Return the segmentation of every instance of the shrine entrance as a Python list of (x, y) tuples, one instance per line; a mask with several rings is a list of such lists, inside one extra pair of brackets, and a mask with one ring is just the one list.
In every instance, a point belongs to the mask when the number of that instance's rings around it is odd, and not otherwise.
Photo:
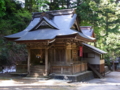
[(31, 65), (45, 65), (45, 49), (32, 49), (30, 50), (31, 56), (31, 60), (30, 61)]
[(45, 72), (45, 49), (31, 49), (30, 52), (30, 76), (35, 77), (39, 77), (44, 76)]

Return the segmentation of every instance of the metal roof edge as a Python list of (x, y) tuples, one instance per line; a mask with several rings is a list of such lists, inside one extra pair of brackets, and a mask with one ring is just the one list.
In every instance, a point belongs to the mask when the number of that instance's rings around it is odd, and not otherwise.
[(97, 53), (101, 54), (105, 54), (108, 53), (104, 51), (91, 45), (85, 43), (81, 43), (84, 45), (88, 47), (89, 48), (90, 48)]

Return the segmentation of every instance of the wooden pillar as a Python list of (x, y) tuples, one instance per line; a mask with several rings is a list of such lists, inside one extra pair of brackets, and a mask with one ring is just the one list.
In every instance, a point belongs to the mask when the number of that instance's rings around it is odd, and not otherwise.
[(30, 73), (30, 49), (28, 49), (28, 56), (27, 67), (27, 71), (29, 75)]
[(67, 48), (65, 48), (65, 63), (68, 64), (68, 57)]
[(54, 62), (52, 63), (56, 63), (56, 51), (54, 47)]
[(48, 49), (46, 47), (45, 52), (45, 76), (48, 76)]

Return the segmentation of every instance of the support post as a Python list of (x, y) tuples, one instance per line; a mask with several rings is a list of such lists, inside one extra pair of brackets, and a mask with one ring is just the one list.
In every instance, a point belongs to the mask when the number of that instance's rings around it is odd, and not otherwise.
[(69, 64), (69, 59), (68, 54), (67, 50), (68, 51), (66, 46), (65, 51), (65, 64)]
[(54, 62), (52, 63), (56, 63), (56, 51), (54, 47)]
[(30, 49), (28, 49), (28, 56), (27, 67), (27, 71), (29, 75), (30, 73)]
[(45, 76), (48, 76), (48, 49), (46, 47), (45, 52)]

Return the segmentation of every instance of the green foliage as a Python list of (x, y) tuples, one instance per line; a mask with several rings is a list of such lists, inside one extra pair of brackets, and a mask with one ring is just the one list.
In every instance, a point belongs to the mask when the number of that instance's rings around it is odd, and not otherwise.
[[(10, 42), (6, 40), (5, 40), (4, 36), (19, 32), (19, 31), (23, 30), (27, 26), (31, 19), (31, 13), (28, 13), (30, 12), (20, 7), (20, 4), (15, 2), (12, 0), (5, 0), (5, 4), (6, 9), (5, 13), (7, 14), (1, 17), (3, 18), (0, 18), (0, 60), (1, 64), (6, 65), (4, 64), (9, 64), (9, 65), (14, 63), (14, 65), (16, 61), (22, 60), (26, 60), (26, 51), (25, 46), (21, 45), (18, 45), (12, 42)], [(3, 62), (4, 61), (6, 62)]]
[(20, 31), (24, 29), (24, 27), (25, 29), (28, 23), (29, 23), (31, 19), (31, 15), (28, 11), (22, 10), (18, 10), (15, 14), (14, 12), (14, 17), (10, 19), (12, 19), (12, 28), (13, 30), (11, 31), (15, 31), (13, 33), (19, 32)]
[(71, 3), (69, 2), (73, 0), (25, 0), (25, 8), (31, 12), (41, 11), (54, 10), (64, 9), (69, 8), (71, 4)]
[(48, 8), (47, 4), (50, 2), (47, 0), (39, 0), (37, 1), (38, 5), (38, 11), (46, 11)]
[(118, 57), (120, 53), (119, 46), (120, 44), (119, 39), (120, 35), (118, 34), (120, 31), (119, 23), (120, 21), (120, 8), (119, 3), (113, 2), (116, 0), (84, 0), (82, 4), (77, 7), (77, 10), (76, 10), (79, 16), (81, 21), (80, 20), (80, 25), (86, 26), (87, 25), (93, 26), (94, 28), (94, 30), (96, 34), (97, 43), (96, 41), (97, 47), (98, 47), (106, 51), (107, 51), (108, 54), (105, 55), (105, 58), (109, 58), (114, 57), (112, 56)]
[(9, 65), (7, 64), (11, 65), (11, 62), (9, 63), (6, 57), (7, 56), (3, 54), (1, 55), (0, 56), (0, 66), (5, 65)]
[(5, 4), (4, 0), (0, 0), (0, 17), (4, 16), (5, 15), (5, 11), (6, 7), (5, 9)]

